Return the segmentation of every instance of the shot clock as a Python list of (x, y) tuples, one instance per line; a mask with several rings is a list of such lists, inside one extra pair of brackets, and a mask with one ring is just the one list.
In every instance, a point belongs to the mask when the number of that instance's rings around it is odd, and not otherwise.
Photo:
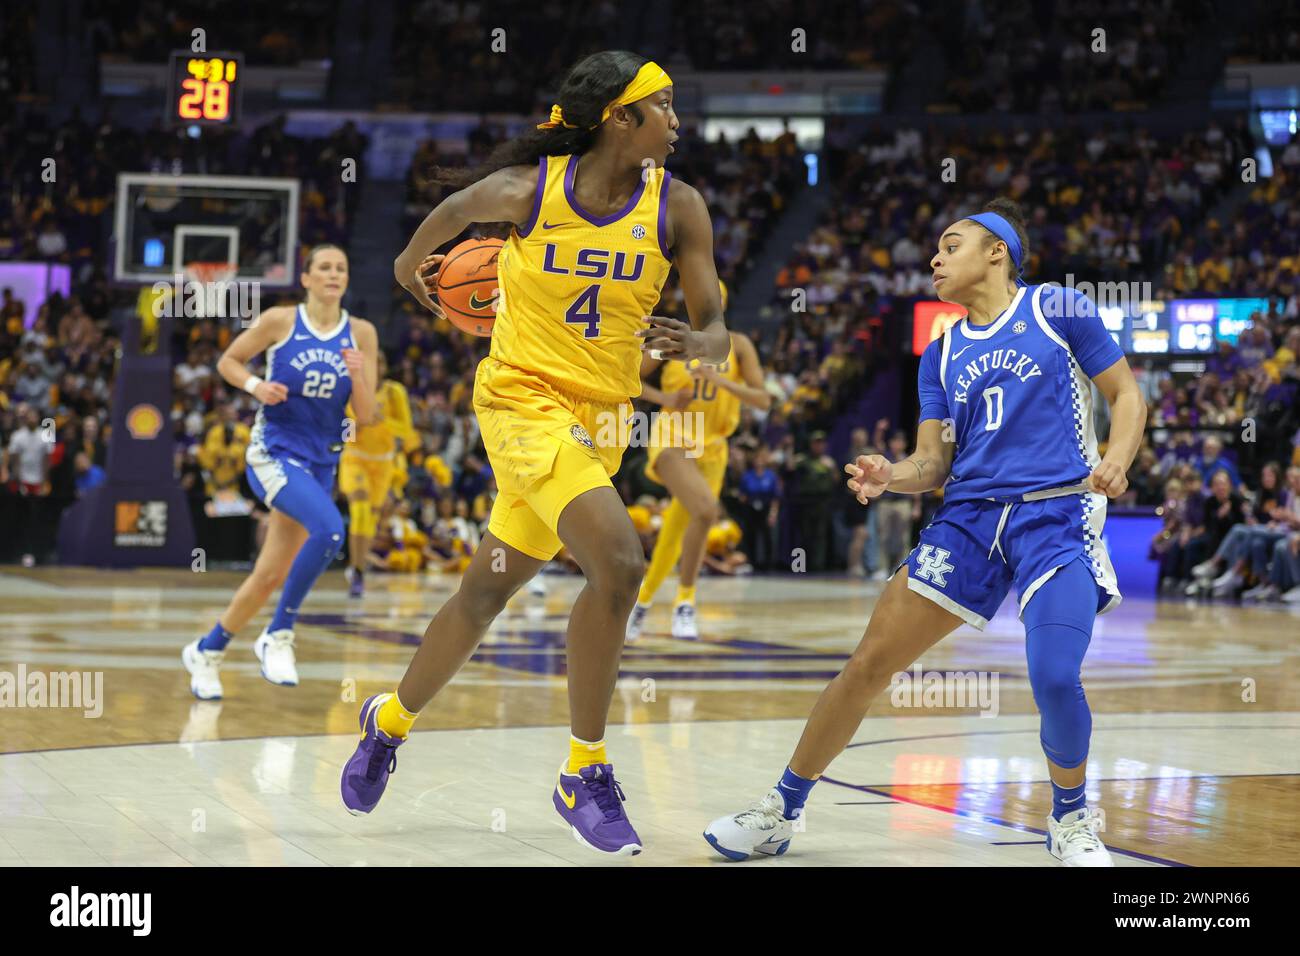
[(171, 124), (179, 126), (198, 125), (223, 126), (238, 126), (244, 67), (242, 53), (215, 53), (201, 54), (179, 51), (172, 54), (169, 74), (167, 115)]

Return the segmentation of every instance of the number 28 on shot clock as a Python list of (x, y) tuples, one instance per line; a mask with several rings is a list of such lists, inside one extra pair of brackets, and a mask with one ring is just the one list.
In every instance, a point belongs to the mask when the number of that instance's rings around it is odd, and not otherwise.
[(244, 69), (242, 54), (234, 53), (197, 54), (186, 52), (173, 52), (171, 60), (168, 108), (170, 121), (177, 125), (237, 125), (238, 121)]

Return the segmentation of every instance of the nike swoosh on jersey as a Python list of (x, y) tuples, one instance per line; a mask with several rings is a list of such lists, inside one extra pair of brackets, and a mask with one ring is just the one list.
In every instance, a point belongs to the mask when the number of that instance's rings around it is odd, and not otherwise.
[(950, 360), (955, 361), (966, 351), (973, 347), (973, 344), (968, 344), (967, 346), (955, 353), (950, 356)]
[(309, 335), (295, 335), (293, 340), (306, 340), (312, 337)]
[(552, 224), (548, 222), (543, 222), (542, 228), (545, 230), (559, 227), (560, 226), (566, 225), (569, 223), (564, 223)]

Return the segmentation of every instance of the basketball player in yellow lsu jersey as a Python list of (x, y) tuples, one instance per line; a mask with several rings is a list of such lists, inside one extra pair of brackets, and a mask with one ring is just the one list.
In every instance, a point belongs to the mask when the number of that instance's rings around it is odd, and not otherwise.
[[(490, 352), (477, 369), (473, 402), (498, 489), (487, 532), (462, 578), (460, 589), (439, 609), (396, 692), (368, 698), (360, 712), (361, 741), (341, 776), (342, 799), (353, 813), (369, 813), (378, 803), (415, 717), (463, 666), (509, 598), (564, 546), (587, 580), (574, 604), (566, 633), (571, 740), (552, 793), (552, 803), (580, 843), (608, 854), (629, 855), (642, 849), (605, 750), (604, 734), (627, 623), (646, 564), (636, 529), (610, 479), (621, 461), (644, 351), (669, 359), (723, 362), (731, 348), (718, 293), (710, 217), (700, 194), (663, 170), (678, 128), (670, 79), (662, 68), (631, 52), (607, 51), (582, 58), (563, 80), (549, 122), (495, 149), (481, 168), (435, 170), (438, 181), (461, 187), (429, 213), (395, 263), (396, 279), (426, 307), (437, 312), (421, 268), (427, 256), (475, 223), (514, 223), (497, 263), (500, 293)], [(671, 265), (677, 265), (691, 324), (650, 315)]]
[[(417, 437), (412, 425), (408, 394), (402, 384), (388, 378), (386, 357), (380, 351), (378, 367), (381, 383), (377, 390), (378, 414), (374, 423), (357, 423), (354, 440), (345, 444), (340, 460), (339, 485), (349, 501), (349, 597), (360, 598), (364, 590), (364, 570), (370, 548), (384, 505), (397, 484), (399, 456), (405, 448), (413, 446)], [(350, 420), (358, 421), (350, 403), (346, 412)]]
[[(663, 367), (659, 388), (645, 385), (641, 396), (664, 407), (657, 418), (646, 468), (647, 477), (664, 485), (672, 494), (627, 630), (629, 641), (638, 638), (655, 595), (680, 556), (679, 579), (670, 631), (675, 639), (698, 639), (695, 606), (696, 581), (703, 560), (708, 533), (720, 516), (720, 494), (728, 460), (728, 440), (738, 426), (742, 403), (767, 410), (772, 398), (763, 386), (763, 371), (753, 342), (742, 333), (730, 331), (731, 350), (721, 366), (673, 361), (662, 363), (647, 356), (642, 363), (642, 378), (648, 378), (661, 363)], [(726, 286), (720, 284), (723, 309), (727, 299)]]

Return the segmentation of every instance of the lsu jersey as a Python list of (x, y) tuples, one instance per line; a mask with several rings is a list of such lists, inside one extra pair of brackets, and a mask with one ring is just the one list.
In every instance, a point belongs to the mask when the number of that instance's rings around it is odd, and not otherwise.
[(737, 524), (731, 518), (726, 518), (710, 527), (706, 537), (706, 549), (709, 554), (715, 557), (723, 557), (739, 546), (743, 536)]
[[(663, 367), (660, 387), (662, 391), (670, 393), (692, 388), (695, 396), (685, 410), (686, 414), (702, 414), (706, 442), (729, 437), (737, 428), (740, 420), (741, 402), (738, 396), (716, 384), (692, 375), (688, 364), (678, 361), (667, 361)], [(739, 367), (733, 340), (727, 359), (715, 370), (723, 377), (736, 384), (743, 384), (744, 380)]]
[[(376, 396), (383, 419), (376, 424), (357, 427), (353, 441), (344, 446), (344, 454), (368, 460), (392, 460), (400, 442), (406, 447), (415, 442), (417, 436), (413, 428), (408, 395), (404, 386), (399, 382), (387, 378), (380, 386)], [(349, 402), (346, 411), (347, 416), (355, 420), (355, 414)]]
[(355, 347), (347, 311), (343, 309), (337, 326), (323, 333), (309, 324), (303, 305), (298, 305), (291, 331), (285, 339), (267, 349), (265, 379), (286, 385), (289, 393), (284, 402), (259, 407), (251, 438), (251, 446), (273, 457), (286, 456), (317, 464), (335, 463), (342, 448), (345, 414), (352, 390), (352, 381), (341, 353), (342, 349)]
[(490, 350), (492, 358), (529, 372), (579, 399), (615, 404), (640, 393), (640, 340), (636, 336), (658, 301), (672, 262), (665, 234), (670, 174), (661, 168), (648, 168), (623, 209), (605, 217), (591, 215), (579, 205), (573, 190), (579, 155), (541, 156), (534, 204), (529, 219), (513, 229), (498, 258), (499, 297)]
[(984, 498), (1017, 499), (1028, 493), (1080, 485), (1100, 461), (1093, 426), (1092, 378), (1125, 357), (1104, 326), (1093, 303), (1083, 295), (1051, 284), (1021, 287), (1007, 310), (988, 326), (972, 326), (965, 317), (927, 347), (920, 362), (918, 386), (922, 419), (951, 420), (957, 444), (949, 478), (942, 491), (947, 502)]

